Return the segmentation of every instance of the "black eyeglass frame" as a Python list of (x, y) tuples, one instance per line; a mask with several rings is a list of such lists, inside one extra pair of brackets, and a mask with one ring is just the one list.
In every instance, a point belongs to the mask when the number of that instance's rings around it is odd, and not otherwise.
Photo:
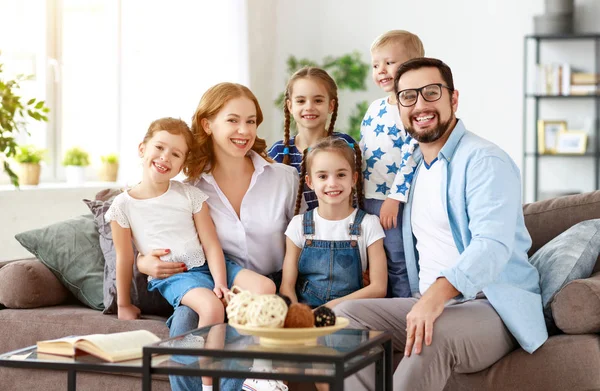
[[(441, 98), (442, 94), (441, 93), (437, 99), (431, 100), (427, 99), (422, 92), (425, 88), (433, 86), (438, 86), (440, 89), (440, 93), (442, 88), (445, 88), (452, 92), (455, 90), (440, 83), (432, 83), (418, 88), (414, 88), (406, 89), (399, 91), (396, 95), (397, 100), (400, 105), (404, 107), (409, 107), (414, 106), (417, 102), (420, 94), (426, 102), (433, 102), (437, 101)], [(400, 94), (407, 91), (416, 91), (416, 98), (414, 103), (410, 105), (405, 105), (401, 103)]]

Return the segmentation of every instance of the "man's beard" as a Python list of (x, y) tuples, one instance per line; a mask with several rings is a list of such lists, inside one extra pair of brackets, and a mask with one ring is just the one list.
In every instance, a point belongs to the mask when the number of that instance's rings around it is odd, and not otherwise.
[[(421, 143), (432, 143), (440, 139), (450, 128), (455, 118), (456, 117), (452, 116), (445, 122), (440, 122), (437, 127), (426, 131), (425, 133), (420, 133), (416, 132), (414, 128), (410, 125), (405, 127), (410, 136), (416, 140)], [(439, 118), (438, 112), (436, 115)]]

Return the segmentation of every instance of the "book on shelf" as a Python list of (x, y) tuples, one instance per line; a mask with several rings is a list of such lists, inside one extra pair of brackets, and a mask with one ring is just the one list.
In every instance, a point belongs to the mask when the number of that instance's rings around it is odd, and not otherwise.
[(577, 72), (573, 72), (571, 76), (571, 85), (591, 85), (600, 84), (600, 75), (593, 73)]
[(597, 86), (592, 84), (587, 84), (589, 85), (572, 85), (571, 88), (571, 95), (594, 95), (598, 93), (598, 88)]
[(79, 351), (90, 354), (110, 362), (117, 362), (135, 359), (142, 357), (142, 347), (160, 341), (160, 338), (151, 332), (146, 330), (136, 330), (124, 332), (107, 334), (95, 334), (82, 336), (68, 337), (37, 342), (37, 353), (43, 353), (71, 357), (76, 356)]
[(570, 64), (566, 63), (560, 64), (538, 64), (536, 72), (536, 93), (539, 95), (571, 95), (571, 88), (572, 70)]

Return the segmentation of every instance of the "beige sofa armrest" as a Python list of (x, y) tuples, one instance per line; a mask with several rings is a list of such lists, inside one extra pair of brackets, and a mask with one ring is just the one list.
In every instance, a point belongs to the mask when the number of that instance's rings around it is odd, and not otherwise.
[(66, 301), (69, 296), (69, 292), (60, 282), (48, 268), (36, 259), (30, 259), (4, 263), (0, 270), (0, 304), (8, 308), (18, 309), (21, 308), (33, 308), (57, 305)]
[(553, 318), (558, 328), (568, 334), (575, 334), (600, 333), (600, 273), (597, 273), (588, 278), (576, 280), (570, 282), (561, 289), (556, 295), (551, 305)]

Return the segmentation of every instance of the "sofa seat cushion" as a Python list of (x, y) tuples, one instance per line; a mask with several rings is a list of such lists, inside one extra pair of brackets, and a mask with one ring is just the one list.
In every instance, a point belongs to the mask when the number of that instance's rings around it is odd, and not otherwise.
[(39, 340), (53, 339), (73, 335), (81, 335), (99, 333), (110, 333), (144, 329), (151, 331), (163, 339), (168, 338), (169, 331), (165, 324), (166, 318), (155, 316), (145, 316), (141, 319), (129, 321), (118, 320), (116, 315), (105, 315), (98, 311), (78, 305), (63, 305), (51, 307), (45, 307), (34, 309), (5, 309), (0, 311), (0, 351), (4, 352), (33, 345)]
[(444, 391), (468, 391), (472, 390), (485, 391), (489, 390), (536, 391), (593, 390), (600, 388), (600, 336), (592, 334), (583, 335), (559, 335), (551, 337), (537, 350), (533, 354), (529, 354), (520, 348), (507, 355), (488, 369), (472, 374), (453, 373), (448, 382)]
[(24, 308), (24, 309), (58, 305), (66, 301), (69, 296), (69, 292), (46, 266), (36, 260), (22, 260), (9, 263), (0, 269), (0, 304), (6, 307), (15, 309)]
[(600, 333), (600, 273), (597, 273), (589, 278), (576, 280), (569, 283), (558, 292), (552, 304), (552, 313), (557, 327), (565, 333), (570, 334)]
[(553, 328), (554, 324), (552, 316), (551, 304), (557, 292), (569, 282), (577, 279), (586, 278), (590, 276), (600, 252), (600, 218), (581, 222), (571, 227), (540, 248), (529, 260), (532, 265), (536, 267), (540, 275), (540, 285), (545, 318), (549, 328)]

